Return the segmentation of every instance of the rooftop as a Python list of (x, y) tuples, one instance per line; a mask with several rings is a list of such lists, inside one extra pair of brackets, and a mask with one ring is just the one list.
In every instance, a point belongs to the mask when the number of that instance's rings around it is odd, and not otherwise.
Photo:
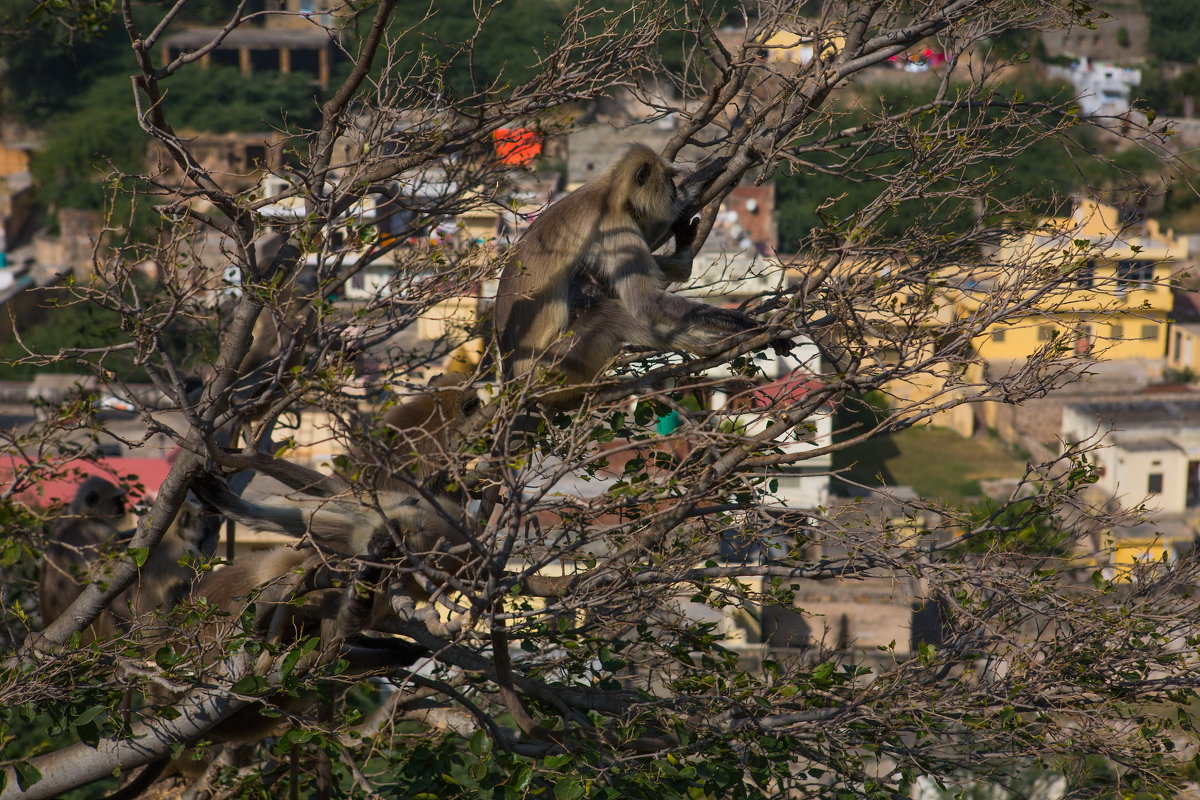
[[(228, 33), (220, 45), (221, 49), (249, 48), (253, 49), (298, 48), (319, 48), (327, 46), (331, 41), (330, 35), (322, 30), (294, 30), (251, 28), (237, 28)], [(208, 44), (220, 35), (220, 29), (197, 28), (177, 33), (164, 39), (164, 45), (175, 50), (194, 50)]]
[(1181, 449), (1176, 443), (1164, 437), (1140, 438), (1132, 438), (1124, 436), (1118, 436), (1113, 439), (1114, 445), (1128, 452), (1151, 452), (1177, 450)]
[(1134, 429), (1168, 425), (1186, 425), (1200, 427), (1200, 392), (1186, 391), (1173, 394), (1165, 394), (1134, 396), (1125, 399), (1090, 402), (1082, 401), (1068, 402), (1067, 406), (1079, 413), (1092, 415), (1110, 422), (1124, 429)]

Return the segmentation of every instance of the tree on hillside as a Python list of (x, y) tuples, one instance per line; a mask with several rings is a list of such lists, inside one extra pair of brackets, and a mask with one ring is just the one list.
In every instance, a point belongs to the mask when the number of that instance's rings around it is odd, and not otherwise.
[[(152, 503), (63, 614), (38, 626), (32, 575), (52, 533), (23, 493), (62, 469), (80, 435), (105, 427), (84, 401), (5, 435), (15, 477), (4, 491), (4, 632), (13, 645), (0, 666), (0, 799), (92, 795), (165, 758), (190, 768), (186, 797), (652, 797), (905, 797), (922, 787), (1060, 785), (1076, 796), (1139, 792), (1166, 797), (1187, 779), (1198, 674), (1194, 560), (1147, 565), (1127, 581), (1110, 581), (1088, 543), (1122, 515), (1092, 500), (1086, 446), (1071, 446), (1057, 462), (1032, 465), (1020, 485), (985, 512), (896, 497), (888, 513), (869, 505), (789, 507), (782, 486), (824, 455), (976, 402), (1020, 402), (1076, 378), (1093, 361), (1060, 334), (1008, 371), (983, 373), (973, 341), (1032, 309), (1066, 308), (1093, 253), (1086, 241), (1001, 264), (994, 244), (1038, 224), (993, 165), (1070, 134), (1079, 121), (1067, 103), (1026, 99), (976, 44), (1007, 30), (1078, 25), (1091, 10), (1077, 0), (827, 1), (808, 18), (773, 0), (740, 9), (737, 36), (707, 4), (562, 5), (562, 26), (540, 39), (520, 77), (473, 73), (472, 54), (490, 38), (493, 5), (474, 5), (475, 24), (452, 40), (438, 34), (436, 5), (424, 20), (400, 18), (393, 0), (310, 15), (238, 4), (208, 47), (160, 63), (158, 47), (187, 0), (159, 9), (150, 24), (124, 0), (114, 20), (130, 39), (131, 102), (143, 133), (166, 149), (186, 183), (138, 174), (141, 196), (168, 225), (153, 248), (119, 237), (120, 218), (97, 246), (92, 277), (63, 287), (60, 303), (98, 305), (123, 320), (110, 343), (22, 356), (24, 364), (73, 363), (137, 406), (149, 438), (165, 435), (180, 449)], [(706, 358), (628, 350), (568, 410), (541, 403), (555, 392), (536, 371), (499, 380), (494, 339), (469, 376), (484, 402), (454, 405), (455, 435), (415, 443), (379, 425), (404, 393), (429, 393), (428, 377), (480, 331), (469, 325), (417, 340), (421, 320), (446, 319), (505, 265), (504, 235), (528, 224), (531, 172), (495, 146), (515, 129), (537, 130), (548, 148), (601, 98), (632, 97), (670, 132), (661, 151), (667, 159), (711, 158), (696, 241), (707, 238), (722, 200), (742, 180), (766, 181), (782, 170), (836, 178), (793, 262), (771, 262), (740, 283), (764, 287), (743, 309), (763, 324)], [(261, 590), (253, 613), (224, 618), (200, 595), (91, 641), (82, 634), (144, 571), (191, 490), (234, 506), (251, 471), (280, 480), (280, 520), (353, 512), (362, 520), (427, 511), (423, 530), (444, 531), (441, 553), (423, 556), (399, 522), (348, 555), (309, 535), (304, 566)], [(173, 122), (174, 88), (231, 29), (286, 17), (346, 31), (352, 67), (311, 128), (289, 133), (283, 165), (257, 188), (237, 192), (204, 167)], [(837, 630), (753, 660), (727, 636), (785, 612), (802, 621), (801, 586), (913, 587), (936, 632), (863, 655)], [(835, 100), (857, 76), (908, 50), (932, 45), (950, 59), (926, 102), (845, 111)], [(931, 387), (814, 446), (815, 420), (833, 403), (914, 383)], [(219, 725), (261, 701), (278, 717), (278, 729), (247, 744), (225, 741)], [(322, 419), (317, 444), (348, 453), (325, 478), (302, 466), (303, 419)], [(785, 363), (795, 373), (763, 385), (770, 344), (784, 339), (821, 357)], [(496, 244), (447, 223), (487, 214), (506, 223)], [(120, 354), (145, 371), (152, 390), (124, 385), (108, 366)], [(875, 187), (834, 213), (841, 183)], [(883, 223), (906, 206), (921, 209), (899, 232)], [(389, 264), (387, 283), (367, 293), (380, 264)], [(421, 27), (417, 40), (395, 36), (395, 25)], [(966, 200), (983, 213), (962, 224)]]

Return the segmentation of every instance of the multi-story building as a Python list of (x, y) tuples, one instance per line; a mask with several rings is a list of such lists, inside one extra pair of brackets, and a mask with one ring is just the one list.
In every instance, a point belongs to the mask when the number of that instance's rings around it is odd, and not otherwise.
[(1119, 64), (1115, 62), (1093, 60), (1083, 57), (1066, 67), (1048, 67), (1049, 76), (1067, 79), (1077, 90), (1081, 114), (1088, 116), (1118, 116), (1130, 111), (1132, 90), (1140, 84), (1141, 72), (1138, 67)]
[(1173, 378), (1194, 381), (1200, 378), (1200, 292), (1175, 291), (1174, 296), (1174, 306), (1171, 315), (1168, 337), (1166, 367), (1174, 373)]
[(1182, 391), (1137, 394), (1124, 399), (1110, 399), (1092, 402), (1080, 401), (1066, 404), (1063, 413), (1063, 438), (1070, 442), (1083, 442), (1099, 437), (1103, 445), (1089, 456), (1100, 472), (1097, 487), (1129, 509), (1145, 503), (1146, 509), (1160, 515), (1182, 517), (1200, 513), (1200, 392)]
[(1200, 527), (1200, 391), (1140, 393), (1123, 398), (1066, 403), (1063, 409), (1062, 438), (1068, 442), (1098, 442), (1098, 446), (1087, 455), (1098, 471), (1097, 492), (1126, 510), (1145, 509), (1145, 517), (1108, 531), (1107, 540), (1096, 544), (1111, 548), (1110, 562), (1115, 571), (1127, 570), (1132, 563), (1171, 558), (1180, 550), (1191, 549)]
[[(1117, 209), (1091, 200), (1081, 200), (1070, 217), (1046, 219), (1038, 231), (1004, 242), (998, 255), (1000, 263), (1058, 265), (1065, 269), (1074, 269), (1074, 280), (1052, 292), (1015, 320), (1011, 318), (992, 326), (975, 344), (985, 360), (1009, 361), (1027, 358), (1048, 342), (1060, 337), (1079, 355), (1094, 355), (1107, 361), (1126, 360), (1142, 362), (1152, 378), (1160, 377), (1166, 346), (1167, 320), (1173, 304), (1170, 282), (1175, 263), (1188, 257), (1187, 241), (1151, 220), (1123, 226)], [(974, 291), (964, 294), (962, 304), (967, 310), (978, 306), (989, 285), (986, 281)]]

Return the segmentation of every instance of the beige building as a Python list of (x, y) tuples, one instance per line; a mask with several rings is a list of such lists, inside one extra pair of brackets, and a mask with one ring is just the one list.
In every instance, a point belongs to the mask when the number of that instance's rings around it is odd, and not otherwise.
[[(328, 31), (306, 22), (300, 29), (239, 27), (226, 34), (218, 46), (200, 58), (199, 63), (202, 69), (214, 65), (236, 67), (245, 78), (258, 73), (305, 74), (311, 76), (314, 82), (324, 88), (329, 85), (333, 63), (339, 52)], [(214, 41), (221, 32), (215, 29), (198, 28), (179, 32), (165, 38), (162, 47), (162, 61), (165, 65), (180, 54), (195, 51)]]
[(1062, 436), (1066, 442), (1082, 442), (1099, 439), (1102, 445), (1088, 456), (1099, 472), (1096, 489), (1129, 510), (1143, 505), (1149, 514), (1148, 523), (1137, 530), (1114, 531), (1112, 544), (1130, 560), (1138, 558), (1138, 552), (1151, 553), (1161, 551), (1177, 539), (1189, 542), (1200, 529), (1200, 392), (1184, 391), (1172, 393), (1145, 393), (1122, 399), (1070, 402), (1063, 407)]

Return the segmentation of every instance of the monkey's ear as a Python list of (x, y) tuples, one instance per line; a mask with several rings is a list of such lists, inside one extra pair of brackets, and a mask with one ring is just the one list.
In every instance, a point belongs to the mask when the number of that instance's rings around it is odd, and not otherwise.
[(635, 182), (639, 187), (644, 186), (649, 179), (652, 171), (652, 165), (649, 161), (645, 161), (640, 164), (635, 176)]

